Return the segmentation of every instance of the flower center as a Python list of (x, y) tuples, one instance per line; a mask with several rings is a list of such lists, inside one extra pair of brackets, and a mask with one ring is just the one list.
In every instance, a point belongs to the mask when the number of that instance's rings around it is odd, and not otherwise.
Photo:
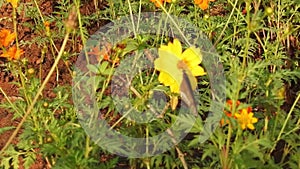
[(179, 60), (181, 61), (178, 61), (177, 65), (178, 69), (180, 69), (187, 70), (188, 68), (188, 67), (185, 61), (183, 60)]

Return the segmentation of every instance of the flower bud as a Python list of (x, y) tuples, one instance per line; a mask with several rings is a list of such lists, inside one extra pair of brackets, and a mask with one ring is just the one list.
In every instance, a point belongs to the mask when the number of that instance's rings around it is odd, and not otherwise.
[(35, 72), (34, 68), (30, 68), (26, 71), (29, 72), (27, 73), (31, 75), (35, 73)]
[(205, 20), (208, 20), (210, 16), (207, 14), (205, 14), (204, 17)]
[(44, 102), (43, 105), (43, 107), (47, 108), (49, 106), (48, 102)]
[(271, 16), (273, 13), (273, 9), (271, 7), (267, 7), (265, 10), (265, 14), (268, 16)]

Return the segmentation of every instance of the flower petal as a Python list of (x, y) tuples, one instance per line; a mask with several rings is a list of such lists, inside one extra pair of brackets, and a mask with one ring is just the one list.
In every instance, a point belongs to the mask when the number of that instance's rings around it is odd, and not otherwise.
[(8, 51), (4, 52), (0, 57), (5, 57), (9, 59), (10, 60), (18, 60), (23, 53), (24, 55), (24, 51), (21, 49), (17, 49), (16, 46), (14, 46), (10, 48), (9, 47)]
[(206, 73), (202, 67), (198, 66), (194, 67), (191, 69), (191, 71), (192, 75), (195, 76), (201, 76), (206, 75)]
[(173, 43), (171, 43), (169, 42), (170, 49), (178, 58), (182, 59), (182, 55), (181, 57), (182, 53), (182, 49), (181, 42), (177, 39), (175, 39), (174, 38)]
[(254, 125), (250, 123), (251, 124), (247, 124), (247, 128), (251, 129), (252, 130), (256, 129), (255, 128)]
[(162, 71), (161, 71), (159, 75), (159, 76), (158, 80), (166, 86), (170, 86), (171, 85), (174, 83), (175, 83), (175, 81), (169, 74)]
[(176, 83), (174, 83), (170, 85), (170, 88), (171, 92), (176, 93), (180, 93), (180, 89), (178, 84)]
[(196, 0), (194, 1), (196, 5), (197, 5), (203, 10), (207, 9), (208, 7), (209, 0)]
[(188, 65), (189, 66), (193, 66), (198, 65), (200, 64), (202, 60), (202, 56), (200, 50), (193, 47), (191, 47), (187, 49), (183, 52), (182, 57), (182, 58)]
[(252, 118), (251, 121), (251, 123), (257, 123), (258, 121), (258, 119), (256, 118)]
[(4, 29), (0, 31), (0, 41), (1, 45), (5, 46), (3, 47), (8, 47), (11, 43), (16, 37), (16, 33), (11, 33), (11, 31), (6, 29)]

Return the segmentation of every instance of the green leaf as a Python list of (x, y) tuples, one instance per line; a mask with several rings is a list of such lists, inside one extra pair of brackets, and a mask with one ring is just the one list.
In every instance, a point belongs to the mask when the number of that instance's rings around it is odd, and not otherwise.
[(136, 50), (137, 48), (138, 50), (138, 46), (139, 46), (137, 42), (135, 41), (137, 40), (129, 39), (126, 41), (125, 40), (126, 47), (122, 50), (122, 54), (121, 56), (123, 57), (127, 54), (131, 52)]
[(1, 164), (0, 162), (1, 165), (0, 166), (3, 166), (5, 169), (10, 168), (10, 161), (12, 158), (13, 157), (9, 157), (1, 159)]
[(92, 72), (93, 73), (99, 73), (99, 70), (97, 66), (96, 65), (88, 64), (87, 66), (88, 70)]
[(31, 152), (27, 152), (27, 154), (25, 156), (24, 161), (24, 165), (25, 169), (29, 169), (31, 165), (35, 162), (36, 157), (35, 153)]
[(0, 134), (5, 133), (3, 132), (16, 128), (13, 126), (8, 126), (6, 127), (0, 128)]
[(109, 62), (105, 61), (100, 65), (100, 72), (103, 73), (107, 68), (109, 64)]

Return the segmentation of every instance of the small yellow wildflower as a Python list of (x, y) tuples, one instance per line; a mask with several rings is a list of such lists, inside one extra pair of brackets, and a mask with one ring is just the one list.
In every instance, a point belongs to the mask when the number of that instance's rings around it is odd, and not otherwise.
[(180, 86), (183, 79), (183, 71), (185, 71), (189, 78), (190, 83), (193, 91), (196, 87), (197, 83), (195, 76), (201, 76), (206, 74), (203, 68), (198, 65), (202, 62), (202, 57), (199, 49), (194, 48), (196, 47), (191, 47), (187, 49), (182, 53), (182, 47), (180, 42), (178, 39), (174, 39), (173, 43), (169, 41), (168, 45), (162, 45), (159, 49), (159, 58), (155, 60), (155, 68), (160, 72), (158, 80), (166, 86), (170, 86), (171, 92), (176, 93), (180, 93)]
[(247, 128), (252, 129), (250, 130), (254, 130), (255, 128), (253, 124), (257, 122), (258, 120), (257, 118), (253, 117), (253, 113), (252, 112), (248, 112), (248, 109), (241, 109), (243, 110), (239, 113), (236, 113), (235, 116), (236, 117), (238, 122), (243, 130)]

